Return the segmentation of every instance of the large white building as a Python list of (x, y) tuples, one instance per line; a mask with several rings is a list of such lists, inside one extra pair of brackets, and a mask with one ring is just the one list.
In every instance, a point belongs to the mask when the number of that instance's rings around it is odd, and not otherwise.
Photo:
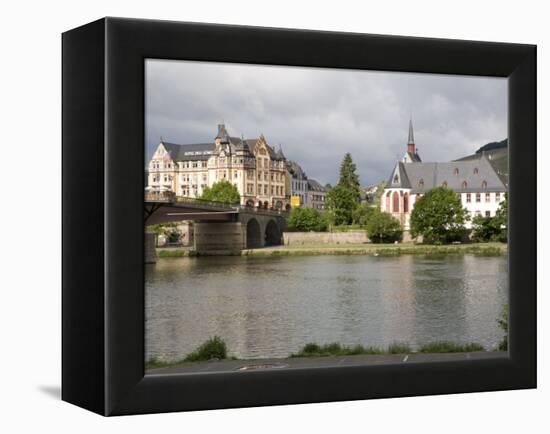
[(259, 138), (245, 139), (229, 136), (224, 124), (220, 124), (214, 142), (182, 145), (160, 141), (148, 165), (148, 178), (147, 189), (157, 191), (172, 191), (177, 196), (195, 198), (200, 197), (206, 186), (210, 187), (216, 182), (223, 180), (233, 183), (239, 191), (242, 205), (279, 209), (284, 209), (287, 205), (285, 186), (286, 178), (285, 157), (280, 149), (277, 151), (269, 145), (262, 134)]
[[(436, 162), (423, 163), (415, 147), (412, 121), (409, 125), (409, 137), (407, 145), (407, 151), (401, 160), (397, 162), (387, 182), (381, 202), (381, 210), (390, 213), (400, 221), (405, 231), (410, 229), (410, 214), (416, 201), (428, 191), (436, 187), (444, 187), (452, 189), (458, 196), (472, 218), (477, 215), (488, 216), (494, 216), (507, 190), (506, 185), (485, 154), (481, 153), (478, 159), (466, 161)], [(471, 228), (471, 219), (465, 226)]]

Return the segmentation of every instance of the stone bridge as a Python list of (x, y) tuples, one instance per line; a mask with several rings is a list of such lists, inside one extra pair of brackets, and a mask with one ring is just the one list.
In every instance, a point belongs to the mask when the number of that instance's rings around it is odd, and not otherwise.
[[(198, 254), (221, 255), (238, 254), (242, 249), (263, 247), (282, 244), (282, 234), (286, 227), (287, 212), (278, 210), (272, 210), (242, 206), (235, 206), (222, 203), (183, 198), (173, 198), (163, 199), (146, 197), (144, 218), (147, 225), (188, 220), (194, 221), (194, 249)], [(150, 236), (146, 236), (147, 243), (151, 243)], [(146, 249), (151, 250), (149, 245)]]

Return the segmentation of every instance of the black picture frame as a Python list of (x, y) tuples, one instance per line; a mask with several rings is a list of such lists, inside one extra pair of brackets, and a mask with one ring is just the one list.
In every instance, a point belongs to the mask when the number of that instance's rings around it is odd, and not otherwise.
[[(536, 45), (434, 39), (113, 18), (105, 18), (62, 34), (62, 156), (62, 223), (62, 399), (103, 415), (115, 415), (361, 399), (536, 388)], [(509, 358), (482, 360), (437, 362), (357, 367), (338, 367), (181, 375), (144, 375), (144, 252), (143, 201), (144, 173), (144, 60), (148, 58), (188, 60), (507, 77), (509, 85), (509, 297), (510, 305)]]

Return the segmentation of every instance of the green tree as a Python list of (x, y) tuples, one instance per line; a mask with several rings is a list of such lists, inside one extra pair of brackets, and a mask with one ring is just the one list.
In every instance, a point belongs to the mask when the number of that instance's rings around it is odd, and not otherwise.
[(327, 207), (331, 215), (335, 225), (340, 225), (351, 224), (353, 219), (352, 214), (359, 204), (360, 198), (360, 189), (359, 178), (356, 172), (356, 166), (353, 162), (351, 154), (346, 153), (340, 167), (340, 171), (339, 180), (336, 186), (331, 188), (327, 193)]
[(466, 209), (462, 207), (461, 201), (452, 190), (444, 187), (438, 187), (428, 191), (424, 196), (415, 202), (410, 218), (411, 236), (416, 237), (422, 234), (425, 242), (433, 242), (437, 244), (458, 240), (463, 236), (465, 232), (464, 223), (469, 217)]
[(502, 231), (500, 220), (496, 217), (484, 216), (478, 215), (473, 218), (472, 223), (472, 240), (479, 242), (498, 241), (501, 237)]
[(357, 202), (360, 200), (360, 196), (361, 192), (360, 187), (359, 178), (356, 172), (356, 166), (354, 162), (350, 153), (346, 153), (340, 167), (340, 174), (338, 184), (339, 186), (344, 187), (352, 191)]
[(353, 191), (350, 189), (338, 184), (327, 193), (326, 200), (327, 207), (333, 216), (333, 221), (335, 225), (342, 225), (351, 224), (352, 220), (352, 213), (358, 205), (356, 197)]
[(366, 228), (369, 239), (374, 243), (394, 242), (400, 240), (402, 233), (401, 223), (390, 214), (385, 212), (381, 212), (378, 208), (374, 208), (366, 224)]
[(365, 227), (370, 217), (378, 208), (378, 207), (371, 205), (367, 202), (363, 202), (352, 211), (352, 223)]
[(238, 204), (240, 201), (240, 195), (238, 191), (237, 187), (230, 182), (226, 180), (221, 180), (223, 181), (216, 182), (210, 187), (205, 187), (201, 196), (200, 199), (223, 202), (225, 203)]
[(326, 231), (328, 224), (326, 217), (319, 210), (312, 208), (304, 208), (296, 207), (291, 210), (287, 223), (289, 228), (301, 231)]
[(503, 242), (507, 242), (507, 229), (508, 223), (507, 225), (508, 213), (508, 198), (506, 193), (504, 199), (500, 204), (497, 210), (495, 215), (496, 223), (500, 228), (500, 232), (498, 238), (499, 241)]

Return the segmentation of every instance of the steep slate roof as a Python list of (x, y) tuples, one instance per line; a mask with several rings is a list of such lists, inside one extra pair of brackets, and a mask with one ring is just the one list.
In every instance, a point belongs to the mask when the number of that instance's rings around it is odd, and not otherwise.
[(409, 157), (412, 162), (422, 162), (421, 158), (420, 157), (416, 151), (414, 153), (410, 152), (405, 153), (409, 156)]
[(326, 190), (324, 186), (323, 186), (317, 181), (313, 179), (308, 179), (308, 189), (311, 190), (321, 192), (325, 192)]
[(305, 179), (307, 178), (306, 174), (298, 163), (292, 160), (287, 160), (286, 163), (286, 167), (289, 173), (295, 178), (300, 178)]
[[(442, 186), (445, 181), (448, 187), (456, 192), (482, 192), (487, 191), (506, 192), (506, 187), (487, 158), (483, 154), (480, 159), (467, 161), (458, 161), (438, 163), (410, 163), (406, 164), (399, 162), (394, 169), (391, 176), (386, 185), (386, 188), (410, 188), (412, 193), (424, 193), (432, 188)], [(399, 182), (393, 184), (393, 178), (396, 173), (398, 174)], [(487, 187), (483, 189), (482, 184), (483, 180), (487, 182)], [(458, 174), (455, 173), (455, 169), (458, 169)], [(478, 174), (474, 173), (477, 168)], [(462, 185), (466, 181), (466, 186)]]
[[(386, 188), (411, 188), (411, 184), (408, 177), (406, 170), (405, 172), (405, 167), (414, 164), (424, 164), (422, 163), (408, 163), (406, 164), (402, 162), (398, 162), (393, 170), (391, 175), (386, 184)], [(397, 178), (394, 177), (397, 175)]]
[(169, 153), (172, 160), (177, 161), (206, 160), (215, 152), (215, 143), (192, 144), (186, 145), (177, 144), (165, 142), (161, 142), (164, 147)]

